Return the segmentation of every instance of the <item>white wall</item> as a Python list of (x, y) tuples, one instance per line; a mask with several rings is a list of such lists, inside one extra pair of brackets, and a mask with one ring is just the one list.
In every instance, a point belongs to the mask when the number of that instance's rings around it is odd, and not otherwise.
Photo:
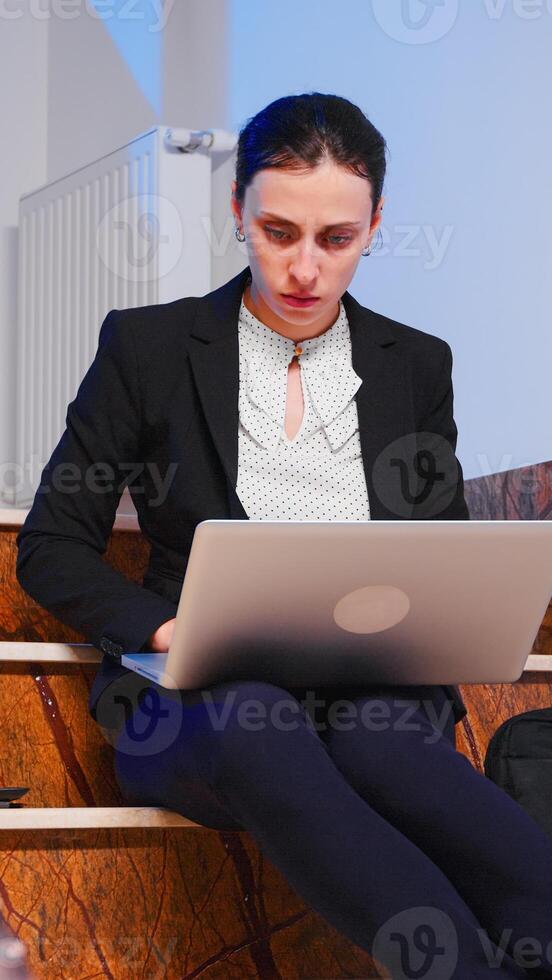
[[(15, 253), (18, 197), (116, 147), (153, 124), (238, 130), (246, 119), (275, 97), (314, 89), (341, 94), (358, 103), (385, 135), (392, 153), (385, 189), (384, 251), (361, 261), (350, 290), (367, 306), (450, 341), (454, 356), (455, 415), (459, 430), (458, 452), (467, 478), (551, 459), (552, 387), (549, 382), (552, 342), (549, 328), (552, 200), (547, 183), (552, 138), (547, 116), (552, 0), (474, 0), (469, 5), (453, 0), (432, 7), (410, 0), (411, 27), (393, 14), (406, 7), (383, 0), (350, 0), (343, 6), (328, 0), (282, 0), (273, 6), (252, 0), (166, 0), (161, 15), (159, 0), (111, 1), (111, 7), (142, 12), (142, 20), (93, 16), (94, 0), (68, 5), (78, 16), (62, 16), (60, 3), (32, 3), (10, 0), (0, 15), (0, 103), (6, 132), (0, 169), (0, 465), (13, 458), (14, 353), (16, 308)], [(231, 174), (226, 166), (215, 193), (222, 201)], [(427, 15), (427, 26), (416, 29), (415, 20)]]
[(19, 197), (86, 164), (121, 145), (155, 124), (200, 128), (225, 127), (227, 91), (227, 0), (132, 0), (100, 0), (73, 0), (65, 5), (62, 0), (11, 0), (0, 6), (0, 103), (4, 134), (0, 170), (0, 495), (3, 504), (10, 502), (9, 486), (13, 484), (15, 455), (15, 383), (17, 295), (17, 233)]
[[(48, 134), (48, 179), (52, 180), (62, 176), (118, 147), (158, 121), (155, 107), (150, 103), (145, 91), (139, 87), (106, 26), (109, 21), (93, 18), (83, 6), (79, 17), (67, 20), (53, 15), (49, 23)], [(157, 37), (152, 43), (160, 43)]]
[(163, 124), (193, 128), (224, 126), (226, 99), (227, 55), (226, 0), (188, 0), (184, 3), (166, 0), (162, 14), (156, 13), (160, 1), (142, 0), (131, 5), (114, 0), (104, 8), (104, 14), (133, 9), (136, 19), (121, 15), (110, 17), (91, 14), (92, 2), (89, 6), (82, 6), (80, 16), (73, 19), (51, 17), (49, 29), (48, 179), (54, 179), (107, 153), (153, 125)]
[(228, 64), (230, 57), (228, 41), (228, 0), (188, 0), (184, 3), (179, 0), (174, 0), (164, 33), (164, 121), (173, 126), (182, 126), (190, 128), (226, 128), (228, 90)]
[(19, 196), (46, 181), (47, 109), (47, 26), (45, 21), (38, 19), (10, 4), (7, 8), (17, 15), (7, 19), (4, 11), (0, 19), (0, 115), (3, 133), (0, 163), (0, 489), (13, 487), (13, 466), (15, 459), (15, 382), (17, 294), (17, 233)]
[[(458, 452), (467, 478), (552, 459), (551, 310), (552, 304), (552, 196), (548, 191), (552, 140), (548, 95), (551, 83), (552, 3), (548, 0), (445, 0), (443, 5), (424, 5), (414, 0), (405, 6), (385, 0), (303, 3), (287, 0), (271, 5), (249, 0), (231, 0), (229, 128), (237, 129), (246, 119), (275, 98), (315, 90), (337, 93), (357, 103), (386, 137), (391, 153), (383, 226), (387, 248), (361, 261), (350, 289), (360, 302), (381, 313), (448, 340), (454, 356), (455, 415), (459, 431)], [(428, 24), (417, 29), (400, 20), (401, 9), (409, 9), (413, 24)]]

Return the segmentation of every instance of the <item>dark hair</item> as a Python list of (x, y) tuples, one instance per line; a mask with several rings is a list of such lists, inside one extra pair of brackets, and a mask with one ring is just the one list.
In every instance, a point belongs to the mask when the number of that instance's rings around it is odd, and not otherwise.
[(372, 205), (374, 210), (381, 198), (386, 168), (386, 143), (384, 138), (357, 105), (337, 95), (313, 92), (279, 98), (251, 117), (240, 131), (237, 149), (235, 198), (242, 207), (246, 190), (257, 172), (266, 168), (278, 168), (301, 171), (315, 167), (326, 158), (369, 180), (372, 186)]

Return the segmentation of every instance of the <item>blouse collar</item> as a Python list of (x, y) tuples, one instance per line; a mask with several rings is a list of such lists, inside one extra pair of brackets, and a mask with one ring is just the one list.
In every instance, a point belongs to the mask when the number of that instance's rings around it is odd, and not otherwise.
[[(280, 334), (262, 322), (248, 310), (242, 298), (239, 317), (240, 373), (240, 419), (253, 436), (267, 448), (275, 448), (282, 434), (284, 424), (288, 366), (295, 352), (297, 342)], [(344, 412), (363, 381), (352, 368), (349, 326), (344, 306), (340, 298), (338, 318), (322, 335), (299, 342), (302, 351), (299, 360), (313, 407), (335, 452), (352, 433), (352, 426), (356, 426), (356, 412)]]

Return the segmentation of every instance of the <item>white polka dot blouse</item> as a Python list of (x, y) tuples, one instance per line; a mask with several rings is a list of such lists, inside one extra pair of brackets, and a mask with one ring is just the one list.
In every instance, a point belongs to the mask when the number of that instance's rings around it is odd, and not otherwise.
[(248, 310), (242, 298), (239, 316), (239, 412), (237, 493), (249, 518), (263, 520), (366, 520), (371, 517), (362, 460), (355, 395), (362, 382), (352, 367), (349, 325), (343, 303), (339, 301), (339, 314), (333, 325), (320, 336), (302, 341), (299, 361), (304, 405), (303, 419), (296, 435), (290, 441), (284, 429), (288, 366), (295, 353), (296, 342), (265, 325)]

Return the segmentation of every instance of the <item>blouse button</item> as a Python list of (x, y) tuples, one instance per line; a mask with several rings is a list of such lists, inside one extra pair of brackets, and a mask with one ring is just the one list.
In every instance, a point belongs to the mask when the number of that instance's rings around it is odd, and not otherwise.
[(295, 354), (298, 356), (303, 353), (303, 349), (300, 345), (296, 345), (294, 349)]

